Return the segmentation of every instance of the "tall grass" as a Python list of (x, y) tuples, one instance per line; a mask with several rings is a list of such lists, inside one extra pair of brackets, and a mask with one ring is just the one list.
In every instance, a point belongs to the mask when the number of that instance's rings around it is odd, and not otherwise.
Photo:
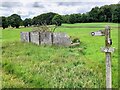
[[(31, 30), (31, 28), (27, 28), (2, 30), (2, 34), (3, 34), (2, 38), (3, 42), (2, 49), (2, 68), (3, 76), (2, 74), (3, 81), (2, 86), (3, 84), (3, 87), (33, 87), (44, 87), (49, 88), (47, 87), (56, 88), (54, 87), (61, 88), (69, 88), (73, 87), (90, 88), (105, 88), (105, 54), (100, 51), (100, 47), (104, 46), (104, 36), (98, 37), (92, 37), (90, 34), (91, 31), (96, 31), (100, 29), (98, 28), (65, 28), (61, 27), (56, 29), (56, 31), (66, 32), (67, 33), (71, 36), (75, 36), (79, 38), (80, 38), (81, 43), (79, 47), (70, 48), (68, 47), (45, 46), (39, 46), (29, 43), (24, 43), (20, 42), (20, 32), (23, 31), (27, 31)], [(112, 47), (116, 47), (116, 53), (115, 51), (112, 55), (112, 78), (113, 82), (112, 83), (114, 88), (119, 86), (118, 85), (118, 55), (117, 51), (118, 49), (118, 32), (117, 28), (112, 28), (112, 35), (113, 43)], [(114, 24), (110, 23), (114, 26), (118, 24)], [(82, 24), (84, 26), (89, 24)], [(107, 23), (103, 23), (104, 26)], [(91, 23), (91, 25), (93, 25), (94, 26), (95, 25)]]

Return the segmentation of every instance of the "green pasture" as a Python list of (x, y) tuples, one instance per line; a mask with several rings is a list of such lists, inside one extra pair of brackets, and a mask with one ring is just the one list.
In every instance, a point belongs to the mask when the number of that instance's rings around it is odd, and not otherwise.
[[(1, 28), (1, 33), (0, 33), (2, 36), (0, 37), (2, 44), (2, 68), (0, 71), (2, 71), (2, 87), (10, 88), (17, 87), (21, 87), (28, 88), (26, 87), (34, 88), (32, 87), (41, 88), (39, 87), (46, 88), (50, 88), (48, 87), (55, 88), (87, 88), (105, 88), (105, 54), (100, 51), (100, 48), (105, 46), (105, 37), (103, 36), (98, 36), (94, 37), (89, 34), (93, 31), (102, 30), (104, 30), (106, 25), (110, 25), (111, 27), (111, 37), (113, 41), (113, 43), (112, 47), (115, 47), (115, 51), (112, 55), (112, 87), (117, 89), (118, 85), (118, 27), (117, 29), (118, 25), (117, 23), (83, 23), (77, 24), (79, 23), (75, 24), (64, 24), (56, 29), (56, 32), (66, 32), (69, 36), (73, 37), (77, 37), (81, 40), (80, 46), (76, 47), (68, 47), (46, 46), (40, 46), (30, 43), (26, 43), (20, 42), (20, 32), (25, 31), (30, 31), (34, 28), (31, 27), (27, 28), (20, 27), (22, 28), (16, 29), (10, 28), (3, 30)], [(80, 26), (75, 28), (71, 27), (72, 28), (64, 26)]]
[(106, 26), (104, 25), (108, 25), (112, 27), (118, 27), (118, 24), (114, 23), (84, 23), (86, 24), (82, 23), (77, 23), (73, 24), (65, 24), (61, 26), (74, 26), (85, 27), (83, 28), (88, 27), (90, 27), (103, 28)]

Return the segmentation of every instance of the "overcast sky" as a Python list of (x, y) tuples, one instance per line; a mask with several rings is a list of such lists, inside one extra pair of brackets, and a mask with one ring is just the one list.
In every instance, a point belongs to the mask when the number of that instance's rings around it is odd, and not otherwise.
[(116, 4), (120, 1), (118, 0), (58, 0), (60, 1), (56, 0), (0, 0), (0, 16), (9, 16), (14, 13), (17, 14), (18, 14), (23, 18), (21, 19), (29, 18), (33, 18), (35, 16), (39, 15), (43, 13), (49, 12), (53, 12), (58, 13), (62, 15), (76, 13), (84, 13), (90, 11), (93, 7), (97, 6), (101, 7), (99, 6), (114, 4)]

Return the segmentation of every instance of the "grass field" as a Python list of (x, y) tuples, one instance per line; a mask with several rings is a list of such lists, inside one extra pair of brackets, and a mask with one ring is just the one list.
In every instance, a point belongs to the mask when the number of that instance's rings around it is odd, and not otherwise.
[[(116, 47), (116, 51), (112, 54), (112, 87), (117, 89), (118, 85), (118, 28), (118, 24), (112, 23), (82, 23), (80, 24), (64, 24), (56, 29), (56, 32), (66, 32), (68, 35), (80, 38), (81, 43), (79, 47), (70, 48), (68, 47), (46, 46), (39, 46), (29, 43), (24, 43), (20, 42), (20, 32), (23, 31), (31, 31), (32, 29), (31, 27), (27, 28), (23, 28), (15, 29), (10, 28), (3, 30), (1, 30), (2, 36), (0, 39), (2, 40), (2, 70), (2, 87), (7, 87), (5, 88), (12, 87), (22, 87), (26, 88), (27, 87), (32, 88), (34, 87), (38, 88), (42, 87), (46, 88), (50, 87), (53, 88), (57, 87), (58, 88), (74, 88), (72, 87), (81, 88), (105, 88), (105, 54), (100, 51), (100, 47), (104, 47), (105, 43), (105, 37), (103, 36), (94, 37), (90, 35), (90, 32), (99, 30), (104, 29), (105, 25), (110, 25), (111, 27), (111, 31), (113, 43), (112, 47)], [(66, 26), (76, 26), (76, 28), (64, 27)], [(92, 28), (95, 27), (97, 28)], [(79, 49), (82, 48), (81, 50)]]

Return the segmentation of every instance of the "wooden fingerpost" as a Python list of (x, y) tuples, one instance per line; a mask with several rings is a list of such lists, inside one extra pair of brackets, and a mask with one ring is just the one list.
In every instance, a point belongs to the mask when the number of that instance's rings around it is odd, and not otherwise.
[(106, 87), (107, 89), (110, 88), (108, 89), (112, 88), (112, 84), (111, 71), (111, 52), (108, 51), (111, 46), (112, 42), (110, 34), (110, 28), (111, 27), (107, 26), (105, 28), (105, 47), (107, 50), (107, 52), (105, 52), (106, 56)]
[(95, 32), (91, 32), (91, 35), (94, 36), (105, 36), (105, 47), (100, 49), (104, 52), (105, 52), (106, 58), (106, 87), (107, 89), (111, 89), (112, 87), (112, 80), (111, 76), (112, 78), (111, 69), (111, 53), (114, 52), (114, 48), (111, 48), (112, 42), (110, 31), (111, 31), (110, 28), (110, 26), (106, 26), (105, 29), (106, 30), (100, 30)]

